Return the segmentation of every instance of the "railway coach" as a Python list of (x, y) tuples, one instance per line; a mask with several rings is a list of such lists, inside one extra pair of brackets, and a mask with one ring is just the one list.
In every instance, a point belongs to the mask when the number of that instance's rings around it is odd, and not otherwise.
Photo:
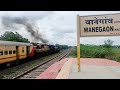
[(16, 62), (22, 59), (24, 59), (28, 57), (32, 58), (34, 55), (34, 51), (33, 44), (27, 43), (16, 42), (8, 41), (0, 41), (0, 64), (6, 63), (10, 64), (11, 62), (16, 61)]

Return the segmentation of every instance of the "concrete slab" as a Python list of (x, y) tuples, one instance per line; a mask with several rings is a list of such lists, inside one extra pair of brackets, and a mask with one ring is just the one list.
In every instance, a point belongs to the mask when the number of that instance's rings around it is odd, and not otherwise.
[(79, 72), (77, 72), (77, 65), (76, 64), (72, 64), (71, 66), (71, 70), (68, 78), (71, 79), (120, 79), (120, 66), (103, 66), (89, 65), (81, 65), (81, 71)]

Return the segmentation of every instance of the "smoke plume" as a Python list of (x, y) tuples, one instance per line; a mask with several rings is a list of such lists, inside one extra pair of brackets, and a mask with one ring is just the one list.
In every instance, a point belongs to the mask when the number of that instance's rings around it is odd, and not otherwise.
[[(48, 40), (44, 39), (40, 33), (38, 31), (37, 26), (35, 26), (35, 23), (31, 22), (28, 18), (24, 17), (15, 17), (6, 16), (2, 17), (2, 23), (4, 27), (11, 28), (15, 28), (15, 24), (20, 24), (24, 25), (28, 33), (29, 32), (30, 33), (33, 38), (34, 36), (35, 41), (39, 41), (39, 40), (43, 43), (48, 43)], [(19, 26), (19, 28), (20, 28), (20, 27)]]

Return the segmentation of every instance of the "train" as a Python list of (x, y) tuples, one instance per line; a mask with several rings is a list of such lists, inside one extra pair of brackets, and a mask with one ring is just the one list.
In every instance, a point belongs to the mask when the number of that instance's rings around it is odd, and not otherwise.
[(14, 63), (17, 62), (24, 60), (22, 59), (26, 59), (30, 60), (39, 58), (45, 56), (55, 53), (59, 52), (60, 50), (59, 46), (53, 45), (44, 44), (36, 43), (27, 43), (21, 42), (5, 41), (1, 41), (0, 39), (0, 65), (3, 64), (9, 65), (14, 62)]

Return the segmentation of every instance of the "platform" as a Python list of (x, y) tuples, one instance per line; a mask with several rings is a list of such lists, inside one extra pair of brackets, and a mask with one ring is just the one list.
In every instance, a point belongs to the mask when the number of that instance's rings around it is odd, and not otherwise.
[(56, 63), (51, 66), (44, 72), (39, 76), (38, 75), (37, 79), (120, 79), (120, 63), (115, 61), (106, 59), (94, 58), (83, 58), (79, 59), (81, 60), (81, 65), (80, 67), (81, 71), (79, 72), (77, 72), (77, 59), (75, 58), (66, 58), (62, 60), (61, 61)]

